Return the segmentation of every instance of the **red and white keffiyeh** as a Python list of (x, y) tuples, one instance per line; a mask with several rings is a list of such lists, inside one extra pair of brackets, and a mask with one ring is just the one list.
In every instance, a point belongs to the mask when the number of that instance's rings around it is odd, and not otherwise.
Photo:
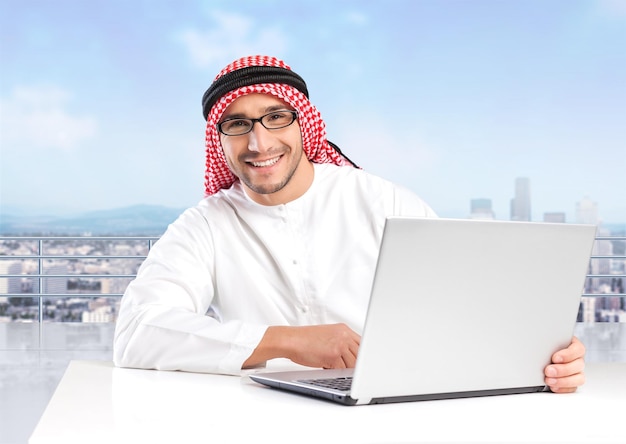
[[(298, 120), (301, 130), (303, 149), (308, 159), (316, 163), (333, 163), (340, 166), (353, 165), (341, 153), (330, 145), (326, 138), (325, 124), (319, 112), (310, 102), (305, 94), (291, 85), (284, 83), (257, 83), (237, 88), (225, 94), (215, 102), (208, 112), (206, 130), (206, 151), (205, 196), (216, 194), (220, 189), (229, 188), (238, 178), (232, 174), (226, 162), (220, 140), (220, 136), (216, 126), (228, 106), (238, 98), (253, 93), (260, 93), (269, 94), (284, 101), (293, 107), (298, 113)], [(280, 60), (269, 56), (248, 56), (236, 60), (223, 69), (216, 77), (214, 82), (223, 76), (237, 70), (253, 66), (264, 66), (281, 68), (291, 71), (290, 67)]]

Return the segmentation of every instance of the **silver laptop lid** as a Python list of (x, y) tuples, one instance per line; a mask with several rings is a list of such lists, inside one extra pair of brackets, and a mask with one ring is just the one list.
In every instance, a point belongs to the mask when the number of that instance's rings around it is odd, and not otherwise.
[(445, 219), (389, 218), (386, 224), (352, 388), (351, 396), (364, 403), (366, 399), (417, 394), (463, 392), (543, 385), (543, 370), (553, 352), (570, 343), (595, 234), (596, 227), (587, 225)]

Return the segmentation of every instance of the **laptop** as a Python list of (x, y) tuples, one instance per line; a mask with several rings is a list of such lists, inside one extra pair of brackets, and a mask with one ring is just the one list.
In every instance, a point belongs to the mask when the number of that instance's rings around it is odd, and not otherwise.
[(571, 342), (596, 232), (595, 225), (482, 220), (391, 217), (386, 220), (357, 361), (354, 369), (317, 369), (280, 372), (261, 371), (250, 375), (251, 380), (268, 386), (322, 398), (347, 405), (357, 405), (537, 392), (546, 391), (543, 369), (551, 360), (551, 355)]

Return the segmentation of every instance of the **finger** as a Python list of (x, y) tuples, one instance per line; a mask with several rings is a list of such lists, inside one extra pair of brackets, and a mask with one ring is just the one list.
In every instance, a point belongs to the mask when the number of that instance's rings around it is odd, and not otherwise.
[(356, 362), (358, 357), (358, 345), (354, 346), (353, 346), (348, 350), (348, 354), (346, 356), (349, 369), (350, 368), (352, 368), (356, 366)]
[(328, 362), (328, 363), (321, 366), (322, 368), (327, 369), (337, 369), (348, 368), (342, 357), (339, 357), (332, 362)]
[(584, 373), (579, 373), (574, 375), (566, 377), (560, 378), (551, 378), (547, 377), (545, 380), (546, 386), (547, 384), (550, 390), (556, 393), (570, 393), (576, 390), (579, 386), (583, 385), (585, 381), (585, 377)]
[(349, 344), (349, 350), (355, 358), (357, 357), (360, 345), (359, 342), (354, 342)]
[(345, 356), (342, 356), (342, 360), (345, 367), (343, 368), (354, 368), (356, 363), (356, 360), (352, 354), (349, 354)]
[(572, 393), (576, 391), (577, 391), (577, 387), (560, 388), (558, 387), (550, 387), (550, 391), (551, 391), (554, 393), (564, 394), (567, 393)]
[(570, 362), (575, 360), (579, 358), (583, 358), (585, 353), (585, 347), (583, 343), (579, 341), (577, 337), (573, 337), (572, 341), (568, 347), (564, 349), (560, 350), (556, 352), (552, 355), (552, 362), (557, 364), (562, 363)]
[(583, 372), (585, 368), (585, 362), (583, 358), (579, 358), (573, 361), (563, 364), (551, 364), (546, 367), (544, 372), (546, 377), (555, 378), (560, 378), (565, 377)]
[(347, 346), (349, 347), (344, 350), (343, 350), (340, 356), (340, 360), (341, 360), (343, 364), (341, 368), (354, 368), (356, 364), (356, 355), (353, 351), (353, 346)]
[(345, 359), (343, 357), (337, 360), (337, 365), (333, 368), (341, 368), (341, 369), (345, 368), (349, 368), (349, 366)]

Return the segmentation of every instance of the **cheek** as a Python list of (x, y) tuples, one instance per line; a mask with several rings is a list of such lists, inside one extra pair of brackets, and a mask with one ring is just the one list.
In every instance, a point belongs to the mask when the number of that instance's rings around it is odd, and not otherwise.
[(288, 135), (283, 139), (284, 143), (292, 147), (300, 149), (303, 147), (303, 142), (302, 133), (299, 126), (294, 123), (290, 129)]
[(225, 155), (227, 151), (227, 144), (225, 141), (225, 137), (221, 134), (219, 134), (219, 147)]
[(236, 158), (233, 152), (227, 148), (225, 147), (222, 152), (226, 163), (229, 167), (232, 170), (234, 166), (234, 161)]
[(240, 165), (242, 161), (240, 158), (247, 149), (246, 143), (234, 143), (231, 141), (221, 143), (221, 148), (222, 154), (226, 163), (228, 167), (233, 173), (241, 168)]
[(221, 138), (220, 141), (220, 147), (224, 156), (227, 160), (236, 156), (236, 149), (235, 144), (234, 144), (229, 140), (225, 140), (225, 138)]

